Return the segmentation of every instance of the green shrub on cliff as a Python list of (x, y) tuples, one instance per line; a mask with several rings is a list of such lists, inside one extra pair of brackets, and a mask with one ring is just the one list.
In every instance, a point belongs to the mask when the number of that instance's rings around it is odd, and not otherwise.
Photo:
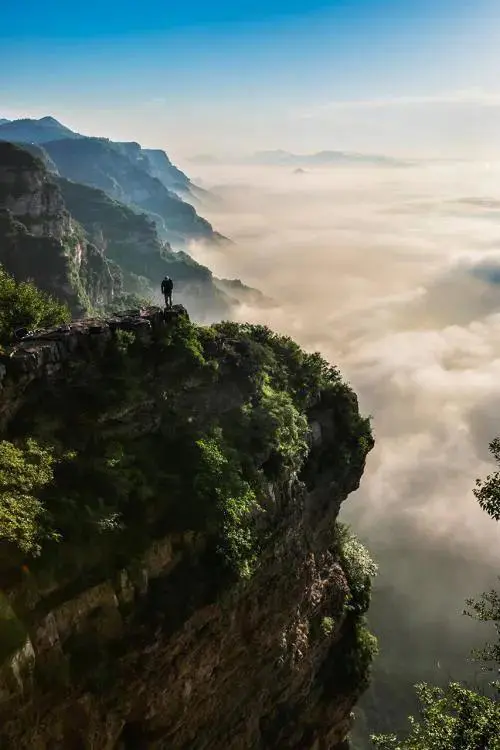
[(261, 511), (254, 488), (242, 477), (241, 465), (237, 452), (229, 446), (224, 444), (221, 429), (216, 429), (212, 435), (197, 441), (200, 454), (200, 463), (197, 468), (194, 485), (201, 499), (212, 505), (218, 518), (222, 532), (220, 536), (220, 550), (228, 562), (245, 578), (249, 578), (255, 565), (258, 549), (258, 539), (252, 524), (252, 516)]
[(14, 279), (0, 266), (0, 345), (6, 345), (12, 341), (14, 330), (18, 327), (35, 328), (52, 326), (69, 321), (71, 316), (67, 306), (56, 300), (49, 295), (42, 292), (33, 284), (29, 282), (18, 282)]
[(274, 388), (288, 393), (299, 408), (306, 408), (317, 399), (322, 390), (336, 387), (342, 383), (339, 371), (328, 363), (319, 353), (309, 353), (300, 348), (290, 337), (278, 334), (264, 325), (242, 324), (230, 322), (223, 322), (212, 325), (214, 331), (239, 344), (241, 353), (242, 347), (246, 348), (248, 356), (254, 361), (257, 370), (268, 375)]
[(335, 533), (334, 544), (349, 585), (350, 593), (349, 609), (360, 614), (365, 613), (368, 609), (371, 595), (372, 579), (376, 576), (378, 568), (367, 549), (352, 532), (346, 524), (338, 522), (335, 527)]
[[(324, 670), (325, 674), (324, 678), (328, 691), (354, 691), (363, 692), (369, 685), (373, 661), (378, 653), (378, 640), (370, 631), (365, 615), (370, 603), (372, 580), (378, 569), (368, 551), (345, 523), (335, 523), (331, 551), (337, 558), (347, 579), (349, 590), (342, 614), (343, 622), (341, 638), (332, 645)], [(322, 618), (320, 628), (323, 637), (330, 637), (335, 631), (336, 623), (330, 615)]]
[(10, 542), (23, 553), (38, 554), (42, 542), (49, 538), (54, 538), (55, 533), (51, 530), (47, 511), (40, 497), (42, 490), (53, 480), (53, 468), (54, 458), (51, 452), (41, 447), (35, 440), (28, 438), (24, 443), (18, 446), (6, 440), (0, 442), (0, 542)]
[(324, 637), (329, 637), (334, 633), (336, 624), (335, 619), (330, 616), (326, 616), (321, 619), (320, 628), (321, 626), (321, 631)]
[[(373, 660), (378, 652), (378, 645), (376, 637), (369, 630), (365, 617), (350, 610), (342, 626), (342, 636), (333, 642), (329, 650), (328, 656), (321, 669), (321, 682), (326, 695), (331, 697), (355, 692), (359, 695), (368, 687), (370, 679)], [(323, 636), (327, 634), (323, 631)]]
[(308, 447), (307, 442), (307, 437), (309, 429), (306, 416), (300, 412), (293, 402), (292, 396), (286, 391), (273, 389), (266, 381), (261, 388), (259, 408), (259, 427), (267, 436), (268, 445), (274, 453), (280, 456), (283, 467), (292, 470), (299, 470), (307, 454)]

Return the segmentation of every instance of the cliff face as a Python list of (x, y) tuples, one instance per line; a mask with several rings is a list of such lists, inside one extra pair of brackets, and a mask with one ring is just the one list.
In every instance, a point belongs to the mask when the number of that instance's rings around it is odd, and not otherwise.
[(180, 197), (189, 197), (189, 193), (191, 184), (189, 179), (183, 172), (173, 165), (165, 152), (159, 149), (143, 149), (137, 142), (114, 142), (114, 147), (123, 152), (129, 158), (131, 162), (136, 164), (150, 175), (158, 180), (168, 189)]
[(148, 159), (151, 173), (166, 185), (166, 187), (172, 190), (181, 196), (190, 196), (190, 191), (194, 187), (188, 177), (172, 163), (165, 152), (159, 149), (143, 149), (144, 153)]
[(32, 143), (11, 141), (15, 145), (27, 151), (40, 160), (44, 165), (49, 173), (53, 175), (58, 175), (57, 167), (43, 147), (44, 145)]
[(19, 280), (34, 278), (40, 288), (68, 302), (74, 314), (81, 314), (93, 306), (109, 304), (115, 291), (115, 284), (109, 267), (103, 255), (92, 244), (88, 243), (80, 226), (73, 221), (65, 206), (59, 189), (51, 179), (43, 162), (31, 153), (10, 143), (0, 142), (0, 263)]
[[(323, 750), (343, 747), (353, 706), (365, 686), (374, 645), (362, 619), (368, 603), (369, 575), (353, 541), (334, 524), (341, 504), (359, 484), (366, 455), (373, 445), (368, 422), (359, 416), (355, 395), (325, 363), (264, 328), (227, 324), (201, 329), (191, 325), (182, 307), (164, 314), (158, 309), (108, 319), (78, 322), (23, 341), (0, 361), (0, 437), (0, 485), (5, 533), (0, 542), (2, 666), (0, 670), (0, 745), (6, 748), (118, 748)], [(25, 478), (16, 495), (16, 470)]]
[(61, 240), (70, 230), (70, 219), (56, 185), (47, 179), (47, 174), (44, 166), (37, 158), (13, 144), (1, 143), (0, 178), (0, 192), (2, 207), (12, 212), (14, 216), (28, 227), (34, 236), (49, 235)]

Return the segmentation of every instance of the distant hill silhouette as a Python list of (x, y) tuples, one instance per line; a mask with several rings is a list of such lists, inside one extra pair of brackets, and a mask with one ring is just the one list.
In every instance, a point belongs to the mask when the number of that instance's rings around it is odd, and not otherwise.
[(47, 116), (40, 119), (34, 119), (26, 118), (10, 121), (0, 122), (0, 140), (25, 142), (39, 144), (58, 139), (68, 138), (77, 139), (83, 137), (69, 128), (63, 125), (51, 116)]
[(354, 165), (358, 164), (362, 165), (393, 166), (405, 166), (407, 162), (390, 157), (385, 156), (326, 150), (311, 154), (296, 154), (281, 150), (259, 151), (248, 159), (250, 163), (274, 166), (290, 166), (302, 167), (307, 166)]
[(188, 161), (192, 163), (203, 165), (232, 164), (243, 164), (269, 166), (308, 167), (364, 165), (395, 167), (409, 166), (411, 162), (383, 155), (369, 154), (331, 150), (326, 150), (310, 154), (296, 154), (281, 149), (260, 151), (250, 156), (231, 156), (202, 154), (191, 157)]

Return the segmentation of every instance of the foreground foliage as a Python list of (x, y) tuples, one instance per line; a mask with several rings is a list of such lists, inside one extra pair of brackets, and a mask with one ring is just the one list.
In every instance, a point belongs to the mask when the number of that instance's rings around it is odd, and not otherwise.
[(380, 750), (498, 750), (500, 746), (500, 704), (497, 700), (481, 695), (459, 683), (450, 683), (446, 689), (421, 684), (416, 687), (421, 707), (421, 715), (420, 722), (410, 716), (410, 735), (401, 741), (394, 735), (377, 737), (373, 738), (376, 746)]
[[(360, 417), (355, 397), (338, 373), (317, 354), (307, 354), (292, 341), (264, 327), (223, 323), (208, 327), (197, 327), (181, 314), (148, 345), (136, 339), (134, 332), (117, 331), (97, 369), (83, 362), (60, 387), (49, 392), (35, 410), (28, 406), (17, 416), (24, 433), (0, 445), (0, 543), (16, 549), (13, 563), (27, 557), (37, 570), (77, 571), (92, 566), (114, 568), (117, 559), (129, 560), (146, 548), (154, 537), (188, 531), (205, 535), (225, 570), (244, 578), (251, 576), (271, 535), (276, 511), (269, 497), (269, 483), (286, 483), (294, 476), (310, 481), (306, 470), (311, 461), (324, 462), (335, 474), (340, 485), (360, 467), (372, 443), (369, 421)], [(335, 412), (337, 437), (309, 455), (310, 438), (307, 411), (320, 401)], [(363, 569), (359, 572), (349, 551), (353, 544), (346, 536), (345, 558), (352, 571), (354, 603), (366, 595)]]
[(34, 328), (47, 327), (70, 321), (70, 313), (67, 306), (56, 300), (49, 295), (42, 292), (31, 282), (18, 282), (14, 279), (0, 266), (0, 346), (8, 344), (12, 341), (15, 329), (19, 327)]
[(377, 575), (378, 567), (372, 558), (368, 550), (352, 532), (346, 524), (338, 522), (336, 526), (335, 541), (341, 564), (348, 581), (350, 592), (350, 598), (347, 606), (349, 610), (361, 615), (367, 612), (370, 600), (372, 587), (372, 580)]
[(34, 439), (27, 439), (25, 443), (17, 446), (8, 441), (0, 441), (0, 538), (18, 546), (21, 551), (34, 554), (39, 552), (42, 540), (51, 536), (46, 527), (47, 512), (40, 498), (41, 490), (53, 480), (53, 457), (50, 452), (40, 447)]

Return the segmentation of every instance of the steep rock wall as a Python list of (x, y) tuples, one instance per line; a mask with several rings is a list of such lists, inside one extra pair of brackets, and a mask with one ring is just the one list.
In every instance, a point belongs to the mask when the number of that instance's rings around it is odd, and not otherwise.
[(119, 287), (103, 254), (95, 246), (88, 242), (80, 225), (72, 219), (66, 208), (60, 191), (41, 159), (16, 145), (0, 141), (0, 261), (7, 271), (20, 280), (35, 278), (38, 286), (44, 290), (68, 302), (75, 315), (87, 313), (93, 308), (108, 305)]
[[(12, 644), (0, 669), (0, 746), (7, 748), (140, 748), (341, 750), (344, 746), (352, 709), (365, 686), (370, 659), (360, 618), (365, 606), (356, 604), (352, 583), (335, 536), (335, 522), (341, 503), (359, 485), (366, 454), (374, 444), (360, 419), (355, 394), (342, 384), (306, 397), (309, 429), (307, 457), (299, 472), (276, 469), (276, 454), (255, 436), (253, 461), (261, 479), (260, 512), (255, 522), (258, 533), (258, 559), (250, 576), (236, 576), (220, 564), (217, 516), (206, 515), (186, 490), (197, 491), (197, 483), (177, 485), (185, 455), (175, 453), (186, 428), (195, 434), (212, 421), (238, 436), (233, 416), (247, 413), (239, 407), (256, 399), (255, 342), (229, 335), (203, 336), (206, 363), (201, 366), (183, 308), (165, 313), (155, 308), (102, 320), (82, 321), (29, 338), (11, 350), (0, 362), (0, 435), (15, 442), (27, 435), (57, 441), (89, 458), (86, 472), (102, 451), (119, 442), (137, 458), (142, 444), (150, 455), (161, 445), (150, 466), (166, 471), (158, 486), (165, 496), (140, 495), (131, 523), (107, 536), (104, 529), (90, 537), (73, 529), (74, 538), (44, 547), (39, 558), (27, 559), (0, 543), (3, 599), (0, 603), (0, 633), (10, 633)], [(62, 494), (74, 483), (95, 481), (84, 471), (82, 478), (59, 475)], [(123, 369), (133, 361), (135, 367), (124, 378)], [(126, 360), (115, 351), (127, 344)], [(186, 336), (187, 346), (179, 347), (179, 334)], [(56, 498), (50, 490), (47, 505)], [(97, 482), (92, 493), (103, 489)]]

